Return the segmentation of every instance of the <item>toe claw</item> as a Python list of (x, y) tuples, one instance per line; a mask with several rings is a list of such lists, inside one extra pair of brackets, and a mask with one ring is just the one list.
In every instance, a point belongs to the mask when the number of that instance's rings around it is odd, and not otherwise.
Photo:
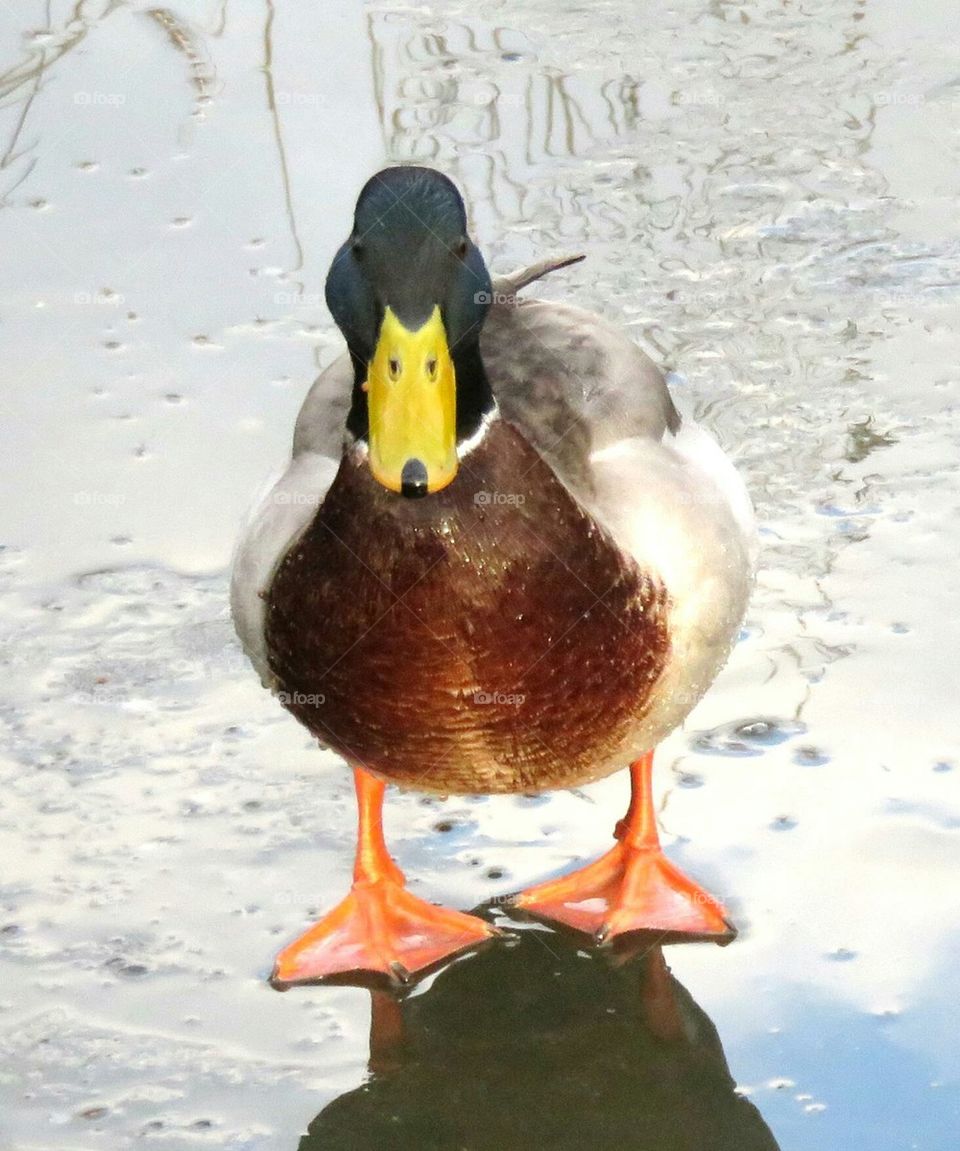
[(389, 964), (389, 969), (392, 981), (401, 985), (406, 985), (409, 981), (410, 977), (410, 973), (406, 967), (399, 961), (395, 960)]

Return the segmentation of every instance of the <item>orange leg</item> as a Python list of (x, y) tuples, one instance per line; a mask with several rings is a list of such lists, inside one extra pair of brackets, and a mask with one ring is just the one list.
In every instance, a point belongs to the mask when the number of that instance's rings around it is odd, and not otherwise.
[(615, 827), (616, 846), (595, 862), (564, 877), (534, 886), (514, 897), (513, 905), (538, 917), (556, 921), (580, 931), (593, 934), (600, 943), (633, 931), (708, 938), (727, 943), (736, 933), (719, 901), (684, 875), (665, 857), (660, 846), (652, 797), (653, 752), (649, 752), (631, 765), (631, 802), (626, 816)]
[(385, 783), (360, 768), (353, 769), (359, 810), (359, 828), (353, 887), (346, 898), (302, 936), (278, 953), (271, 981), (276, 986), (315, 981), (331, 976), (362, 972), (384, 975), (400, 982), (496, 935), (496, 929), (476, 917), (430, 904), (408, 892), (404, 876), (387, 852), (381, 824)]

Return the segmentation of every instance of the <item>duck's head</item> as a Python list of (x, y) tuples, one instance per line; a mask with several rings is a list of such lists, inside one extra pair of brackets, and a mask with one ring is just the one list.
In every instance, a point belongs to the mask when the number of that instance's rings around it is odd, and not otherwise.
[(355, 371), (353, 402), (346, 426), (356, 439), (367, 443), (370, 471), (384, 487), (407, 496), (423, 496), (443, 489), (454, 479), (458, 468), (458, 444), (473, 435), (494, 403), (478, 352), (480, 331), (491, 301), (491, 281), (481, 254), (469, 238), (463, 201), (455, 185), (439, 172), (423, 167), (406, 166), (386, 169), (368, 180), (358, 199), (351, 235), (336, 254), (326, 281), (326, 302), (350, 349)]

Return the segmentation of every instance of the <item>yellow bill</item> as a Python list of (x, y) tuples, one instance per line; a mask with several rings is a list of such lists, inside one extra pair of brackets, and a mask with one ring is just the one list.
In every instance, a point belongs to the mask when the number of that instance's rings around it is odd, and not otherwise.
[(439, 491), (450, 483), (457, 473), (455, 372), (439, 307), (435, 306), (430, 318), (415, 332), (405, 327), (388, 306), (385, 311), (379, 337), (369, 368), (366, 385), (369, 419), (369, 461), (374, 477), (388, 489), (415, 497)]

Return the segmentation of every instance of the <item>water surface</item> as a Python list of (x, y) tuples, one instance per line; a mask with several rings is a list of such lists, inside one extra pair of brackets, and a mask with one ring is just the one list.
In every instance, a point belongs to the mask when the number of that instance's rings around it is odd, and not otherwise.
[[(960, 265), (956, 225), (960, 105), (952, 7), (942, 1), (797, 4), (431, 4), (50, 3), (8, 5), (1, 22), (0, 325), (5, 345), (2, 536), (4, 658), (0, 908), (0, 1147), (75, 1149), (353, 1146), (350, 1123), (372, 1130), (398, 1115), (395, 1147), (429, 1147), (415, 1122), (433, 1115), (442, 1147), (559, 1146), (554, 1119), (602, 1147), (632, 1121), (636, 1146), (954, 1151), (960, 1119), (957, 994), (960, 809), (956, 728)], [(380, 165), (405, 159), (435, 163), (464, 187), (475, 233), (496, 272), (553, 252), (586, 251), (588, 259), (537, 290), (589, 306), (625, 325), (674, 373), (674, 386), (744, 470), (763, 526), (762, 566), (741, 641), (715, 688), (658, 755), (662, 834), (671, 856), (724, 898), (742, 930), (734, 946), (665, 948), (673, 980), (650, 985), (654, 952), (619, 967), (548, 932), (527, 930), (513, 945), (460, 962), (419, 988), (398, 1013), (379, 1001), (370, 1071), (371, 994), (348, 986), (275, 993), (265, 983), (274, 951), (347, 888), (354, 821), (351, 781), (259, 687), (231, 635), (225, 575), (243, 512), (269, 472), (283, 464), (300, 399), (340, 344), (322, 302), (323, 279), (362, 180)], [(503, 918), (498, 897), (606, 848), (627, 787), (620, 775), (574, 794), (447, 800), (391, 794), (386, 827), (401, 864), (423, 896)], [(519, 1073), (541, 1050), (550, 1078)], [(684, 1040), (661, 1030), (670, 1011), (684, 1021)], [(714, 1111), (713, 1145), (696, 1126)]]

